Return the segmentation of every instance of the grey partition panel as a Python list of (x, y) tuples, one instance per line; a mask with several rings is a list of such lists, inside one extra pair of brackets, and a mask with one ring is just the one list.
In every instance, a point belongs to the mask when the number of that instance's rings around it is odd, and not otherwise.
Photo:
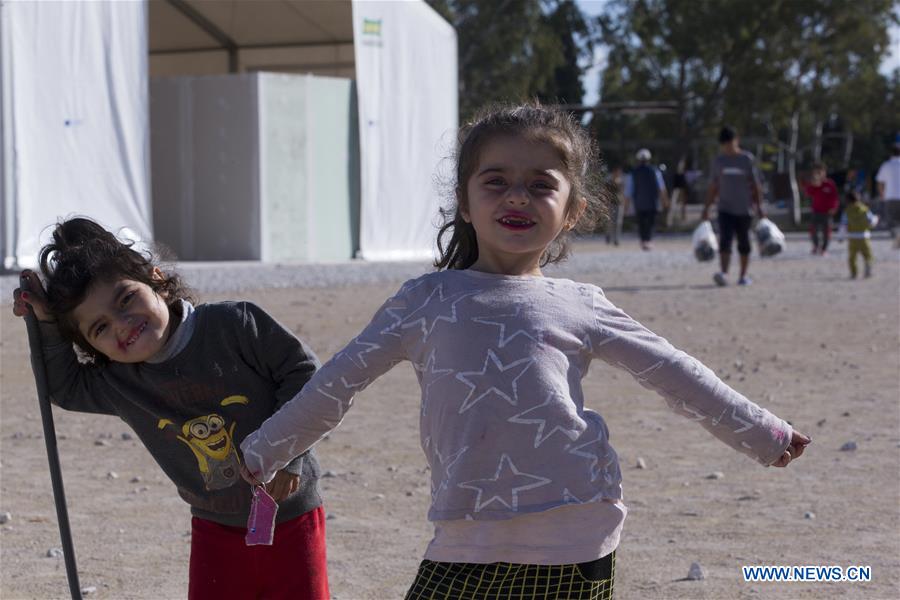
[(151, 133), (154, 218), (157, 240), (173, 248), (181, 260), (259, 260), (275, 262), (344, 260), (353, 257), (358, 233), (358, 145), (355, 135), (355, 108), (351, 81), (337, 78), (260, 73), (256, 74), (153, 79), (151, 83)]
[(273, 74), (260, 74), (259, 88), (260, 120), (260, 180), (262, 219), (262, 259), (268, 262), (310, 260), (309, 186), (310, 182), (308, 129), (306, 121), (308, 112), (307, 101), (308, 77)]
[(186, 175), (191, 174), (190, 117), (190, 85), (187, 79), (168, 78), (152, 81), (150, 98), (150, 136), (152, 179), (152, 211), (155, 239), (173, 251), (179, 259), (193, 258), (192, 227), (193, 206), (191, 178)]
[(257, 92), (258, 80), (256, 75), (199, 77), (193, 81), (192, 120), (194, 234), (195, 260), (260, 260), (259, 133)]

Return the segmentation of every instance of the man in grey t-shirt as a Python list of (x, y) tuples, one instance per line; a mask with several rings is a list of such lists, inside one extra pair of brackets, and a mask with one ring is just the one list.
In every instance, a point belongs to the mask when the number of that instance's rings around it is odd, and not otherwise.
[(726, 285), (731, 253), (732, 239), (737, 236), (737, 244), (740, 257), (740, 270), (739, 285), (749, 285), (752, 281), (747, 275), (751, 248), (749, 236), (754, 210), (759, 218), (766, 216), (761, 205), (760, 179), (753, 155), (740, 149), (736, 130), (730, 127), (723, 127), (719, 134), (720, 152), (714, 162), (705, 206), (702, 217), (706, 221), (709, 217), (709, 209), (718, 197), (718, 213), (720, 244), (720, 262), (721, 270), (714, 275), (714, 281), (720, 286)]

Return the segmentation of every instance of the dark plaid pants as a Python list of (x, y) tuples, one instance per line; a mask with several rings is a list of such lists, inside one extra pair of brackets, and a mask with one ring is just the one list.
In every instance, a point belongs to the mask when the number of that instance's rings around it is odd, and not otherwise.
[(586, 563), (562, 565), (538, 565), (503, 563), (482, 564), (437, 562), (426, 560), (422, 561), (415, 580), (405, 596), (406, 600), (606, 600), (612, 599), (615, 562), (615, 551), (608, 556)]

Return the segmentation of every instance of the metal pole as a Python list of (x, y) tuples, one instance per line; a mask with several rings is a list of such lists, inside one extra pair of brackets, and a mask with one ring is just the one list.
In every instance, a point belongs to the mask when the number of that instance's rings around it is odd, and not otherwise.
[(31, 354), (31, 359), (37, 390), (43, 426), (43, 431), (48, 458), (53, 492), (70, 593), (73, 600), (81, 600), (82, 596), (78, 578), (74, 549), (70, 528), (64, 489), (57, 447), (57, 443), (48, 389), (46, 371), (38, 323), (32, 309), (29, 305), (25, 318)]

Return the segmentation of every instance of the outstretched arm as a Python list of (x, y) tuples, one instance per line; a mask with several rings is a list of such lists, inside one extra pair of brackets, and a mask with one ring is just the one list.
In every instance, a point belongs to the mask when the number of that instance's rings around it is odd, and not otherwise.
[(591, 338), (594, 356), (629, 371), (640, 384), (660, 394), (674, 412), (698, 423), (727, 445), (765, 465), (784, 466), (799, 455), (809, 439), (795, 431), (789, 424), (749, 400), (727, 385), (698, 360), (675, 348), (664, 339), (648, 330), (615, 306), (598, 290), (595, 296), (596, 330)]
[(254, 480), (269, 482), (276, 472), (297, 456), (306, 451), (333, 429), (337, 427), (352, 404), (353, 397), (378, 377), (406, 357), (400, 333), (395, 326), (399, 315), (406, 310), (406, 300), (402, 290), (382, 306), (365, 329), (343, 349), (317, 371), (298, 393), (256, 431), (247, 436), (241, 444), (247, 471)]

